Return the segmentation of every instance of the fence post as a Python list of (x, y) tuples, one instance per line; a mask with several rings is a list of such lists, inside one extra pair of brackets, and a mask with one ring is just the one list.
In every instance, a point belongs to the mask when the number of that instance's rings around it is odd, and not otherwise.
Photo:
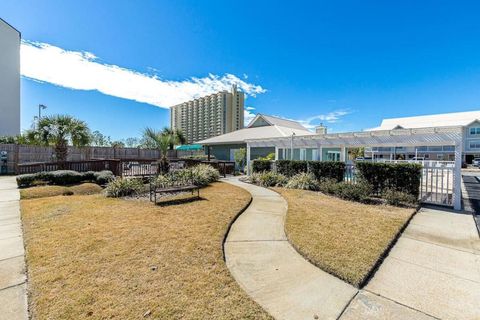
[(461, 202), (462, 198), (461, 183), (462, 177), (461, 173), (462, 159), (462, 141), (457, 141), (455, 145), (455, 161), (454, 172), (453, 199), (454, 209), (457, 210), (461, 210)]
[(19, 144), (17, 143), (15, 143), (14, 152), (14, 170), (16, 175), (20, 174), (19, 173), (19, 169), (18, 167), (19, 161)]

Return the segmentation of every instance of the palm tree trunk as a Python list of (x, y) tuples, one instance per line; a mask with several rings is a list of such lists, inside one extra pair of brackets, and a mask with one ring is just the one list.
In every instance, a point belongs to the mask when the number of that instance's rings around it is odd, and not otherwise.
[(55, 145), (55, 149), (54, 149), (56, 156), (57, 161), (59, 162), (63, 162), (67, 161), (68, 151), (67, 141), (65, 140), (61, 140)]

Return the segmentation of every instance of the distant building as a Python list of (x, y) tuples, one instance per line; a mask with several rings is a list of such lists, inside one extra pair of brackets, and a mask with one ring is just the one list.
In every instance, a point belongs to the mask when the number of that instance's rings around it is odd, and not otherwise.
[[(250, 122), (246, 128), (197, 142), (206, 147), (206, 153), (211, 155), (220, 160), (234, 161), (234, 155), (236, 151), (242, 148), (246, 148), (246, 140), (260, 138), (276, 138), (298, 136), (302, 136), (315, 135), (299, 123), (295, 121), (285, 119), (261, 114), (257, 114), (255, 118)], [(267, 156), (269, 154), (279, 152), (275, 148), (269, 147), (264, 148), (256, 148), (250, 155), (250, 159), (254, 159)], [(288, 159), (290, 156), (290, 150), (282, 150), (281, 154), (276, 154), (282, 159)], [(311, 150), (302, 154), (298, 150), (298, 158), (307, 159)]]
[(12, 135), (16, 135), (20, 134), (20, 43), (21, 35), (19, 31), (0, 18), (0, 136)]
[[(480, 158), (480, 111), (470, 111), (466, 112), (460, 112), (397, 118), (384, 119), (379, 127), (373, 128), (366, 131), (413, 129), (419, 129), (433, 127), (463, 127), (463, 150), (462, 157), (464, 162), (471, 163), (474, 158)], [(375, 158), (410, 159), (415, 157), (422, 158), (426, 160), (453, 160), (455, 148), (451, 145), (424, 146), (420, 145), (414, 147), (405, 147), (401, 146), (393, 147), (376, 147), (366, 148), (366, 156), (370, 157), (372, 154)]]
[(181, 129), (187, 138), (188, 143), (192, 143), (244, 128), (244, 93), (238, 91), (236, 85), (233, 85), (231, 92), (225, 91), (220, 92), (196, 99), (171, 107), (171, 129)]

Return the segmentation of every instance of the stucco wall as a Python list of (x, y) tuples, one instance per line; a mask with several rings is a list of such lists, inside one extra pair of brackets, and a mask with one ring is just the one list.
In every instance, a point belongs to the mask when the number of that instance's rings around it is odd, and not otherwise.
[(20, 133), (20, 33), (5, 22), (0, 19), (0, 136), (9, 135), (16, 135)]

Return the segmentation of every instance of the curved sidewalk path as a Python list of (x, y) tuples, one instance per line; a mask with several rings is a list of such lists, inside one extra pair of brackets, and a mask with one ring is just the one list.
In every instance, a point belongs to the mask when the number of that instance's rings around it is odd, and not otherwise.
[(356, 288), (321, 270), (304, 259), (288, 242), (284, 230), (284, 222), (287, 210), (287, 204), (283, 197), (271, 190), (238, 181), (235, 177), (224, 181), (243, 188), (252, 194), (252, 202), (245, 212), (241, 214), (232, 226), (225, 243), (225, 254), (227, 266), (236, 280), (245, 291), (270, 314), (277, 319), (337, 319), (358, 291)]
[(9, 320), (28, 319), (27, 307), (26, 284), (24, 249), (21, 222), (19, 201), (20, 197), (15, 178), (16, 177), (9, 176), (5, 177), (0, 177), (0, 320)]

